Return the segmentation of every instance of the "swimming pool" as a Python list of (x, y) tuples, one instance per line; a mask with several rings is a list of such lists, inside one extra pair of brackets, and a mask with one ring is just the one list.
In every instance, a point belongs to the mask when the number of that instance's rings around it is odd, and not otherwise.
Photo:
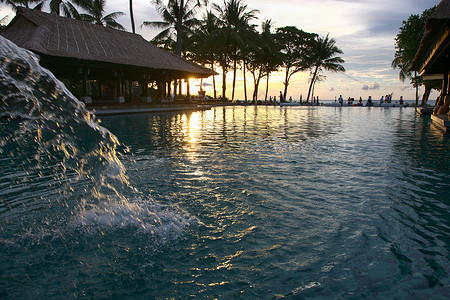
[(309, 298), (445, 298), (450, 292), (448, 274), (449, 270), (450, 142), (427, 118), (418, 117), (412, 108), (320, 107), (218, 107), (201, 112), (144, 114), (101, 118), (101, 127), (79, 105), (48, 82), (39, 104), (18, 97), (11, 106), (1, 106), (0, 183), (0, 298), (178, 298), (272, 298), (276, 297)]
[(155, 256), (153, 262), (161, 282), (155, 290), (159, 296), (186, 297), (190, 295), (262, 298), (284, 295), (320, 297), (423, 297), (431, 295), (444, 297), (448, 292), (449, 182), (449, 142), (428, 120), (416, 116), (413, 109), (235, 107), (231, 108), (215, 108), (209, 111), (186, 114), (164, 114), (106, 118), (102, 121), (130, 150), (125, 166), (133, 184), (159, 202), (171, 205), (176, 204), (200, 223), (189, 227), (184, 235)]

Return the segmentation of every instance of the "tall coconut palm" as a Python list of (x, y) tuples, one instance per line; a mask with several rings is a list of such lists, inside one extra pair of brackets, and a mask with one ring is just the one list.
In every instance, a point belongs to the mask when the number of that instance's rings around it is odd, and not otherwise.
[[(234, 100), (237, 66), (239, 58), (240, 50), (245, 47), (247, 38), (250, 37), (255, 26), (250, 24), (252, 20), (257, 19), (256, 15), (259, 11), (255, 9), (251, 10), (248, 10), (247, 5), (242, 4), (241, 0), (229, 0), (227, 3), (225, 0), (222, 6), (213, 3), (213, 8), (220, 14), (220, 18), (222, 25), (222, 36), (228, 45), (226, 49), (231, 55), (231, 59), (233, 63), (233, 77), (232, 100)], [(223, 86), (227, 83), (223, 82)], [(225, 81), (225, 74), (224, 79)]]
[[(179, 10), (179, 14), (177, 20), (176, 29), (177, 33), (176, 48), (175, 53), (180, 56), (181, 56), (182, 51), (183, 35), (183, 17), (185, 13), (185, 0), (180, 0)], [(208, 4), (208, 0), (202, 0), (204, 1), (196, 0), (196, 6), (199, 7), (203, 4), (206, 5)], [(189, 0), (187, 0), (188, 3)]]
[(133, 9), (133, 1), (131, 0), (129, 0), (129, 3), (130, 17), (132, 29), (132, 32), (135, 33), (135, 25)]
[(334, 72), (345, 72), (345, 68), (341, 65), (345, 61), (340, 57), (336, 55), (343, 54), (343, 51), (336, 46), (335, 40), (331, 38), (331, 40), (328, 35), (325, 38), (319, 37), (315, 41), (311, 50), (311, 54), (309, 57), (310, 68), (312, 71), (312, 76), (311, 81), (308, 92), (307, 101), (308, 102), (310, 97), (312, 88), (314, 84), (319, 73), (323, 70)]
[[(164, 29), (160, 33), (153, 38), (153, 42), (158, 45), (160, 45), (167, 49), (175, 50), (177, 44), (178, 36), (182, 36), (186, 37), (191, 35), (194, 27), (200, 24), (200, 23), (195, 17), (198, 5), (196, 0), (187, 0), (183, 1), (183, 9), (180, 9), (180, 0), (169, 0), (167, 6), (160, 0), (153, 0), (152, 3), (156, 6), (157, 10), (161, 15), (163, 19), (162, 21), (144, 21), (142, 26)], [(181, 44), (180, 56), (185, 48)], [(181, 22), (181, 30), (178, 31), (179, 22)], [(180, 14), (181, 10), (184, 13), (180, 19)], [(181, 31), (181, 34), (177, 33)]]
[(41, 11), (43, 8), (45, 1), (46, 0), (2, 0), (0, 3), (10, 4), (9, 5), (13, 8), (11, 9), (16, 10), (18, 6), (19, 7), (23, 7), (30, 8), (31, 4), (35, 4), (32, 8), (32, 9)]
[[(200, 25), (195, 31), (192, 37), (189, 49), (188, 49), (192, 54), (193, 60), (203, 65), (208, 64), (213, 71), (214, 69), (214, 65), (219, 61), (217, 52), (219, 51), (218, 45), (219, 21), (212, 11), (207, 11), (203, 18), (200, 21)], [(213, 76), (213, 80), (214, 98), (217, 98), (216, 91), (215, 76)]]
[(280, 52), (281, 51), (281, 47), (276, 41), (275, 35), (272, 31), (273, 24), (271, 20), (266, 20), (262, 25), (262, 31), (261, 35), (263, 46), (263, 53), (262, 61), (264, 65), (264, 76), (266, 76), (266, 82), (265, 101), (267, 101), (270, 73), (277, 71), (282, 64)]
[(125, 30), (123, 26), (116, 21), (117, 18), (125, 14), (122, 12), (114, 12), (104, 16), (106, 4), (106, 0), (76, 0), (75, 3), (86, 11), (86, 13), (80, 14), (81, 19), (88, 22), (100, 25), (107, 27), (116, 29)]
[(252, 96), (253, 101), (256, 101), (258, 96), (259, 85), (262, 78), (266, 76), (267, 72), (267, 66), (269, 62), (268, 60), (272, 58), (272, 53), (274, 42), (272, 38), (271, 28), (272, 24), (271, 20), (265, 20), (261, 25), (262, 32), (258, 36), (257, 47), (249, 47), (249, 53), (245, 56), (247, 57), (248, 71), (252, 74), (254, 86), (253, 97)]
[(57, 15), (61, 15), (72, 18), (79, 19), (81, 18), (79, 13), (75, 6), (70, 2), (69, 1), (57, 0), (51, 0), (49, 4), (50, 12)]

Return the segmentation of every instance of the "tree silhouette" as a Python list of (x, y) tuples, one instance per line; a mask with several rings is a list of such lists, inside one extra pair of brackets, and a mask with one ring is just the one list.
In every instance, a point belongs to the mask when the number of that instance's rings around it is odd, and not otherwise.
[(311, 66), (308, 60), (308, 56), (311, 52), (312, 43), (317, 35), (315, 34), (305, 32), (293, 26), (286, 26), (288, 27), (277, 28), (276, 41), (281, 47), (280, 55), (282, 60), (282, 65), (285, 69), (285, 76), (284, 85), (285, 87), (283, 95), (284, 99), (286, 98), (288, 88), (291, 77), (298, 72), (307, 70)]
[(428, 18), (435, 10), (436, 6), (432, 7), (432, 8), (424, 10), (421, 15), (413, 14), (405, 21), (403, 21), (400, 30), (395, 39), (395, 45), (396, 51), (391, 65), (393, 69), (399, 69), (399, 78), (403, 83), (406, 78), (410, 78), (411, 82), (416, 89), (416, 106), (418, 103), (418, 87), (423, 84), (425, 85), (425, 92), (423, 98), (422, 103), (426, 102), (431, 91), (432, 84), (422, 80), (421, 76), (417, 76), (416, 72), (413, 74), (410, 70), (411, 65), (420, 46), (420, 43), (425, 30), (425, 25)]
[(75, 3), (87, 12), (80, 14), (81, 19), (88, 22), (100, 25), (107, 27), (116, 29), (125, 30), (123, 26), (116, 21), (116, 19), (125, 14), (122, 12), (114, 12), (104, 16), (106, 4), (106, 0), (76, 0)]
[(312, 88), (316, 81), (317, 76), (324, 70), (335, 72), (345, 72), (345, 68), (341, 65), (345, 61), (340, 57), (335, 55), (343, 54), (343, 51), (337, 47), (334, 39), (330, 39), (328, 35), (325, 38), (317, 37), (317, 39), (313, 42), (310, 54), (308, 58), (308, 62), (312, 71), (312, 76), (311, 81), (308, 92), (307, 101), (308, 103), (310, 97)]
[[(192, 35), (194, 28), (201, 24), (195, 17), (198, 6), (195, 0), (190, 0), (184, 1), (184, 7), (180, 11), (180, 1), (176, 0), (169, 0), (167, 6), (160, 0), (154, 0), (152, 2), (162, 17), (163, 21), (144, 21), (142, 26), (163, 29), (160, 33), (155, 36), (152, 41), (157, 45), (162, 46), (166, 49), (174, 51), (176, 54), (180, 55), (183, 53), (184, 49), (183, 45), (180, 45), (180, 52), (177, 54), (177, 42), (179, 36), (184, 36), (185, 43), (188, 36)], [(181, 30), (178, 30), (179, 19), (181, 22)], [(180, 19), (180, 13), (182, 10), (183, 14)]]

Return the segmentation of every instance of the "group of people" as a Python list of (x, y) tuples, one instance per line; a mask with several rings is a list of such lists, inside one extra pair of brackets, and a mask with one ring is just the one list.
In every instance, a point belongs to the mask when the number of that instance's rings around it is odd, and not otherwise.
[[(392, 99), (391, 95), (381, 96), (379, 103), (381, 107), (383, 103), (391, 103)], [(373, 101), (372, 96), (369, 96), (366, 102), (365, 106), (373, 106)], [(344, 104), (344, 100), (341, 94), (338, 99), (335, 98), (335, 103), (337, 100), (342, 107)], [(347, 101), (347, 106), (352, 106), (355, 99), (350, 97), (349, 97)], [(363, 106), (363, 101), (361, 96), (356, 106)], [(400, 96), (399, 102), (400, 106), (404, 104), (403, 96)]]
[(386, 96), (381, 96), (380, 101), (380, 106), (383, 103), (391, 103), (391, 99), (392, 100), (390, 95), (384, 95)]
[[(287, 101), (284, 97), (282, 92), (280, 90), (279, 98), (279, 102), (292, 102), (293, 100), (291, 95)], [(275, 96), (270, 96), (269, 101), (272, 102), (272, 101), (276, 103), (277, 101), (277, 97)]]

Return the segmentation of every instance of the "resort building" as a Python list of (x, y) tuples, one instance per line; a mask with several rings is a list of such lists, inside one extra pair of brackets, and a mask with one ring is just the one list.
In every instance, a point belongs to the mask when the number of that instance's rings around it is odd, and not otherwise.
[[(449, 80), (450, 58), (450, 0), (442, 0), (433, 13), (427, 20), (425, 28), (425, 32), (422, 38), (420, 47), (413, 62), (411, 69), (413, 71), (418, 71), (424, 80), (439, 79), (443, 80), (442, 90), (440, 97), (442, 98), (447, 110), (450, 104), (450, 93)], [(446, 112), (445, 115), (437, 116), (433, 116), (433, 121), (447, 129), (450, 125)], [(441, 112), (445, 111), (445, 107)]]
[(123, 103), (158, 102), (162, 99), (167, 99), (176, 95), (181, 95), (183, 85), (186, 96), (190, 96), (189, 78), (206, 78), (217, 73), (155, 46), (139, 35), (86, 22), (33, 10), (19, 7), (15, 17), (1, 35), (18, 45), (39, 55), (41, 65), (51, 71), (58, 79), (62, 80), (72, 93), (77, 97), (87, 103), (95, 103), (110, 102)]

